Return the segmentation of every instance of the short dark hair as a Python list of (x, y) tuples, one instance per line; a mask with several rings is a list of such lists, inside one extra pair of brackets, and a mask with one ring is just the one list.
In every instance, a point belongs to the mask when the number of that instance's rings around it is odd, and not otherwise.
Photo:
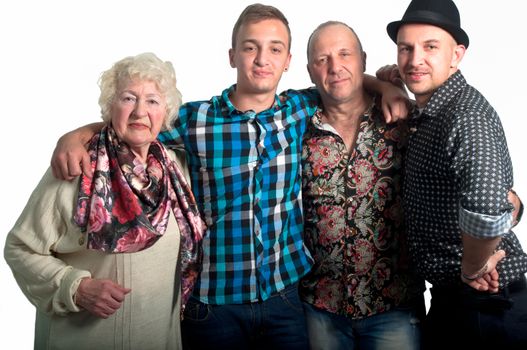
[(243, 24), (250, 23), (254, 23), (269, 19), (275, 19), (280, 21), (284, 24), (287, 29), (289, 42), (288, 45), (288, 51), (291, 47), (291, 33), (288, 21), (282, 12), (273, 6), (265, 5), (259, 3), (255, 3), (246, 7), (240, 15), (233, 28), (232, 35), (232, 48), (234, 49), (236, 45), (236, 38), (240, 28)]

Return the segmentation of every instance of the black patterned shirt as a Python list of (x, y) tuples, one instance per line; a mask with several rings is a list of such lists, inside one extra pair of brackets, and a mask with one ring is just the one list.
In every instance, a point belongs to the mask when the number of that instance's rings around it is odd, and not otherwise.
[(419, 117), (415, 121), (415, 132), (410, 135), (407, 156), (404, 198), (410, 251), (419, 273), (434, 286), (449, 286), (459, 284), (462, 250), (461, 231), (478, 238), (501, 237), (500, 249), (505, 249), (507, 256), (498, 265), (501, 287), (518, 278), (527, 271), (527, 257), (514, 233), (510, 230), (512, 225), (512, 206), (507, 199), (507, 194), (513, 183), (512, 167), (503, 130), (498, 115), (483, 96), (466, 82), (460, 71), (454, 74), (435, 92)]
[(406, 304), (421, 296), (424, 290), (424, 283), (412, 270), (409, 263), (402, 207), (402, 168), (408, 133), (405, 124), (386, 124), (380, 110), (375, 107), (361, 117), (355, 146), (350, 155), (344, 142), (335, 129), (328, 124), (322, 123), (318, 113), (313, 118), (304, 137), (302, 161), (303, 166), (302, 181), (303, 185), (304, 229), (304, 239), (315, 260), (315, 264), (311, 272), (301, 280), (300, 293), (303, 300), (320, 309), (354, 319), (359, 319), (390, 310), (399, 305)]

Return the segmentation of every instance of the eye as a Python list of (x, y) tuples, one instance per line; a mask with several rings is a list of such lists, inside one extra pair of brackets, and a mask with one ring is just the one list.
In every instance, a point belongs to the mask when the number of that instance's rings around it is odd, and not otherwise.
[(121, 101), (126, 102), (134, 102), (136, 101), (136, 97), (132, 95), (128, 94), (126, 94), (121, 97)]
[(253, 46), (244, 46), (243, 49), (244, 52), (251, 52), (255, 50), (255, 47)]
[(147, 99), (147, 103), (153, 105), (158, 105), (161, 103), (158, 100), (154, 99)]
[(327, 57), (319, 57), (316, 61), (317, 64), (325, 64), (327, 61), (328, 60)]
[(272, 47), (271, 50), (273, 53), (280, 54), (282, 52), (282, 48), (278, 47)]

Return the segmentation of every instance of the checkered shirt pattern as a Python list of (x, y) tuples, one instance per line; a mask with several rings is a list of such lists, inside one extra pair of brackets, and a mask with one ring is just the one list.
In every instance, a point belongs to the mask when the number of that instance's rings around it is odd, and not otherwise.
[(512, 226), (513, 222), (513, 217), (512, 212), (506, 212), (501, 215), (494, 216), (475, 213), (460, 207), (459, 214), (459, 223), (461, 231), (476, 238), (494, 238), (508, 233)]
[(301, 188), (301, 164), (302, 138), (307, 126), (308, 117), (315, 112), (317, 100), (309, 94), (290, 90), (275, 98), (275, 103), (270, 109), (257, 113), (251, 110), (242, 112), (235, 109), (228, 96), (235, 89), (234, 85), (208, 101), (192, 102), (181, 106), (179, 118), (174, 122), (173, 129), (160, 134), (159, 140), (169, 147), (184, 147), (187, 152), (193, 191), (208, 228), (203, 244), (204, 250), (203, 268), (193, 295), (208, 304), (235, 304), (265, 300), (287, 286), (296, 282), (309, 271), (313, 260), (302, 241), (303, 226)]

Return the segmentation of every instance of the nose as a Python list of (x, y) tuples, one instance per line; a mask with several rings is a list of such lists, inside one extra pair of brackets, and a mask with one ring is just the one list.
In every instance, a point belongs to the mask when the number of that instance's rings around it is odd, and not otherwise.
[(419, 47), (415, 47), (411, 52), (410, 63), (414, 66), (418, 66), (423, 63), (424, 51)]
[(137, 117), (143, 117), (147, 115), (147, 109), (146, 102), (142, 99), (138, 99), (135, 105), (134, 111), (134, 115)]
[(256, 55), (255, 58), (255, 64), (259, 66), (265, 66), (267, 61), (267, 53), (263, 50), (258, 50)]
[(334, 57), (329, 57), (328, 60), (328, 66), (330, 73), (338, 73), (341, 69), (341, 65), (338, 59)]

